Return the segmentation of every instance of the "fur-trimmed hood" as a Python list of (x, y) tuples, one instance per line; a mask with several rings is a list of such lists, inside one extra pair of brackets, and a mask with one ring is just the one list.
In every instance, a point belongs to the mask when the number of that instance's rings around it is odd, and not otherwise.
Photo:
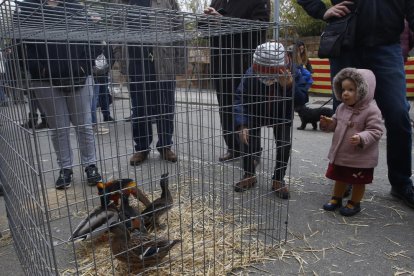
[(375, 76), (372, 71), (367, 69), (345, 68), (340, 71), (335, 77), (333, 81), (333, 87), (335, 95), (338, 100), (342, 100), (342, 81), (347, 78), (351, 79), (355, 82), (357, 90), (357, 102), (353, 108), (360, 108), (365, 106), (373, 100), (375, 92), (376, 82)]

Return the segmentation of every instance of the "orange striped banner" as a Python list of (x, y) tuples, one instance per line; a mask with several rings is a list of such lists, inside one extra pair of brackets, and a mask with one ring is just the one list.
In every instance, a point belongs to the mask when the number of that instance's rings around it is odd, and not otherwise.
[[(314, 81), (309, 91), (310, 92), (326, 94), (331, 94), (332, 92), (330, 77), (330, 67), (328, 59), (310, 58), (310, 62), (312, 66), (314, 72), (312, 77)], [(414, 97), (414, 57), (409, 57), (405, 65), (406, 80), (407, 86), (407, 92), (406, 90), (407, 97)]]

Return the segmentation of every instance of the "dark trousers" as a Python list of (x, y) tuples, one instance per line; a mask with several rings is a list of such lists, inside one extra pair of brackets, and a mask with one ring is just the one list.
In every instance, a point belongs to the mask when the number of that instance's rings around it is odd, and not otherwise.
[(129, 65), (130, 91), (132, 111), (132, 124), (133, 136), (136, 151), (148, 151), (153, 138), (152, 129), (152, 122), (156, 123), (158, 136), (157, 149), (162, 151), (162, 148), (170, 148), (172, 144), (172, 137), (174, 129), (175, 93), (175, 80), (158, 81), (152, 56), (150, 47), (129, 47)]
[(236, 154), (241, 152), (239, 141), (234, 131), (234, 120), (233, 107), (234, 99), (233, 101), (234, 93), (238, 84), (239, 79), (220, 79), (220, 77), (215, 77), (215, 86), (216, 92), (219, 108), (219, 114), (221, 126), (222, 128), (223, 138), (228, 149)]
[(400, 43), (396, 44), (372, 47), (362, 47), (350, 52), (345, 52), (339, 58), (331, 59), (331, 71), (332, 75), (336, 74), (341, 69), (347, 67), (353, 67), (373, 70), (376, 78), (376, 82), (375, 99), (383, 115), (387, 132), (387, 154), (388, 176), (391, 185), (400, 190), (408, 189), (412, 189), (411, 171), (412, 165), (412, 132), (409, 114), (409, 107), (406, 97), (406, 85), (405, 74)]
[[(276, 162), (272, 179), (280, 181), (284, 178), (288, 164), (290, 155), (291, 145), (290, 136), (291, 138), (291, 123), (280, 123), (272, 127), (276, 146)], [(241, 146), (243, 153), (243, 168), (246, 175), (255, 175), (255, 171), (254, 160), (257, 159), (261, 152), (261, 127), (256, 127), (249, 129), (249, 145), (242, 144)]]
[(99, 88), (98, 99), (98, 103), (101, 110), (102, 116), (103, 114), (104, 119), (109, 119), (110, 115), (109, 105), (111, 104), (111, 96), (109, 92), (108, 85), (108, 77), (106, 76), (100, 76), (95, 78), (95, 83)]

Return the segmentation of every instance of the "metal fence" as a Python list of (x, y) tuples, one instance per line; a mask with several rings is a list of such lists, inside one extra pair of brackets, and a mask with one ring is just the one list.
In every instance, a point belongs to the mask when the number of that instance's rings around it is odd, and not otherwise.
[[(1, 1), (0, 33), (4, 70), (1, 74), (1, 88), (8, 98), (0, 106), (0, 179), (4, 189), (10, 229), (22, 267), (27, 275), (71, 274), (90, 275), (127, 274), (222, 275), (240, 267), (265, 260), (286, 238), (288, 201), (276, 196), (279, 191), (271, 190), (275, 171), (287, 170), (285, 181), (289, 187), (289, 162), (277, 160), (276, 153), (288, 155), (291, 143), (290, 133), (292, 98), (285, 89), (277, 88), (271, 97), (258, 97), (252, 102), (237, 103), (255, 114), (234, 114), (235, 92), (244, 71), (251, 64), (254, 49), (278, 28), (278, 43), (288, 46), (289, 27), (269, 23), (132, 6), (89, 2), (81, 4), (58, 2), (56, 7), (27, 1)], [(248, 116), (256, 123), (248, 123), (250, 138), (256, 140), (255, 149), (235, 149), (233, 160), (219, 163), (218, 157), (227, 151), (219, 115)], [(251, 162), (256, 170), (257, 183), (242, 193), (234, 188), (245, 173), (246, 162)], [(240, 128), (224, 133), (229, 143), (238, 141)], [(169, 184), (162, 194), (160, 182)], [(80, 232), (77, 225), (88, 218)], [(130, 160), (136, 152), (141, 159)], [(266, 110), (271, 105), (278, 111)], [(219, 98), (214, 88), (221, 91)]]

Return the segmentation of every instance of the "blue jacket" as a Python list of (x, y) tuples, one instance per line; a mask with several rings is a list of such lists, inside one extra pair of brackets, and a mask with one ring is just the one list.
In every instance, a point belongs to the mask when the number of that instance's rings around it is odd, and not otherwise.
[[(293, 118), (292, 107), (292, 90), (283, 88), (277, 83), (270, 86), (264, 85), (255, 75), (251, 66), (245, 73), (235, 92), (234, 103), (234, 108), (235, 128), (237, 129), (241, 126), (252, 127), (272, 125), (285, 121), (289, 121)], [(294, 96), (295, 102), (295, 106), (305, 104), (307, 97), (306, 82), (300, 74), (295, 74), (295, 91)]]

